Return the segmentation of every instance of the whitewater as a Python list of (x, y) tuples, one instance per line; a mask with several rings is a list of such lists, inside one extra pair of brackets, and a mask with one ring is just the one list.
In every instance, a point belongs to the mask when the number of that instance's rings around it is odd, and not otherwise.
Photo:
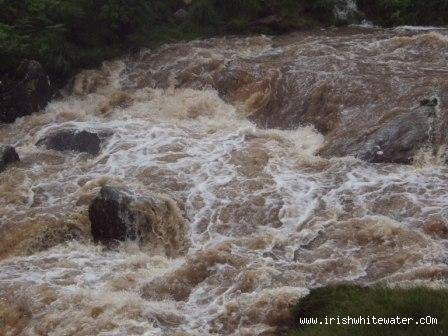
[[(317, 114), (317, 107), (332, 101), (347, 121), (354, 114), (353, 129), (363, 128), (363, 114), (375, 116), (389, 104), (366, 95), (368, 88), (378, 96), (392, 95), (389, 103), (403, 106), (427, 94), (436, 94), (441, 103), (439, 114), (444, 112), (446, 98), (432, 87), (446, 88), (448, 32), (442, 29), (384, 29), (353, 27), (292, 34), (284, 37), (230, 37), (180, 43), (104, 63), (101, 69), (83, 71), (66, 87), (63, 96), (52, 101), (42, 113), (27, 116), (0, 128), (0, 142), (14, 145), (22, 160), (0, 175), (0, 312), (9, 319), (4, 335), (275, 335), (291, 321), (290, 307), (316, 287), (343, 283), (446, 287), (448, 276), (448, 170), (440, 154), (445, 148), (439, 143), (419, 154), (412, 164), (370, 163), (349, 155), (319, 155), (332, 136), (344, 143), (343, 133), (331, 133), (325, 114), (318, 126), (303, 122), (295, 125), (291, 116), (307, 98)], [(188, 249), (173, 257), (162, 250), (130, 241), (112, 249), (91, 242), (88, 205), (104, 185), (129, 188), (143, 195), (162, 194), (174, 199), (188, 224), (177, 236), (188, 239)], [(41, 138), (54, 131), (75, 128), (105, 135), (99, 156), (71, 152), (58, 152), (35, 145)], [(400, 92), (414, 92), (407, 85), (429, 91), (409, 94), (408, 99), (394, 101), (391, 87)], [(361, 108), (346, 108), (348, 92), (356, 92), (350, 96), (352, 104), (369, 99)], [(252, 65), (259, 78), (241, 70)], [(358, 60), (363, 67), (351, 68)], [(288, 120), (288, 127), (282, 127), (282, 120)]]

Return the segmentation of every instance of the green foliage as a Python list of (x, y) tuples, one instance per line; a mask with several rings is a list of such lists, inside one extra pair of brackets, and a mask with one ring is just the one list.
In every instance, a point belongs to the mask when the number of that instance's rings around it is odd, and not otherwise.
[(152, 27), (161, 23), (169, 17), (174, 9), (180, 6), (181, 0), (156, 1), (134, 0), (27, 0), (20, 1), (11, 0), (0, 0), (1, 11), (0, 16), (0, 71), (5, 71), (16, 65), (22, 58), (31, 58), (40, 61), (53, 77), (65, 76), (77, 68), (94, 66), (105, 59), (119, 55), (143, 40), (142, 36), (149, 33)]
[[(324, 324), (297, 326), (298, 330), (289, 334), (291, 336), (306, 336), (310, 335), (317, 336), (344, 336), (348, 335), (355, 336), (412, 336), (416, 335), (420, 336), (443, 335), (448, 329), (448, 290), (436, 290), (425, 288), (403, 289), (389, 289), (380, 287), (364, 288), (353, 286), (339, 286), (322, 288), (314, 290), (306, 297), (301, 300), (294, 309), (294, 315), (297, 321), (301, 318), (318, 318)], [(384, 318), (390, 317), (414, 318), (410, 324), (371, 325), (352, 325), (342, 324), (341, 319), (348, 316), (353, 317), (369, 317)], [(437, 319), (437, 325), (430, 325), (416, 324), (421, 318), (425, 318), (429, 316)], [(325, 317), (340, 318), (341, 324), (336, 324), (336, 320), (330, 325), (325, 325)]]

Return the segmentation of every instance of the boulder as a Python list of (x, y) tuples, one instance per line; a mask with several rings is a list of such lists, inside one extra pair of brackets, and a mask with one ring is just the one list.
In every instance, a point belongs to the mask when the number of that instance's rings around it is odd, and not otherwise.
[(50, 100), (52, 95), (52, 91), (49, 79), (42, 66), (37, 61), (23, 61), (15, 72), (9, 74), (1, 79), (0, 86), (0, 123), (12, 123), (18, 118), (29, 115), (44, 109), (47, 104)]
[(421, 100), (420, 102), (421, 106), (426, 106), (433, 107), (438, 106), (439, 102), (437, 98), (438, 97), (432, 97), (430, 98), (426, 98)]
[(55, 132), (38, 141), (35, 145), (44, 145), (48, 149), (59, 151), (72, 151), (91, 154), (92, 155), (98, 155), (101, 148), (102, 138), (96, 133), (89, 132), (84, 130), (76, 130), (71, 129), (67, 130), (63, 130)]
[(0, 172), (4, 171), (7, 167), (9, 165), (15, 162), (21, 161), (20, 160), (18, 155), (13, 146), (0, 145)]
[(378, 123), (372, 125), (368, 128), (362, 128), (357, 131), (357, 134), (353, 134), (353, 129), (349, 128), (337, 131), (327, 136), (326, 143), (319, 153), (321, 155), (326, 157), (352, 155), (369, 162), (378, 163), (389, 163), (410, 164), (419, 150), (426, 150), (436, 153), (438, 146), (436, 132), (436, 117), (434, 109), (427, 105), (429, 107), (421, 107), (413, 110), (405, 111), (398, 111), (387, 116)]
[(91, 202), (89, 209), (89, 216), (91, 223), (91, 231), (94, 241), (109, 245), (121, 241), (136, 241), (143, 245), (148, 245), (154, 248), (160, 248), (169, 256), (176, 256), (185, 252), (188, 248), (189, 244), (186, 232), (186, 223), (181, 214), (179, 209), (174, 201), (166, 197), (158, 195), (152, 195), (148, 197), (136, 195), (128, 189), (105, 186), (101, 188), (99, 193)]
[(180, 10), (177, 10), (174, 14), (175, 19), (180, 20), (185, 20), (188, 16), (189, 15), (187, 10), (183, 9), (178, 9)]

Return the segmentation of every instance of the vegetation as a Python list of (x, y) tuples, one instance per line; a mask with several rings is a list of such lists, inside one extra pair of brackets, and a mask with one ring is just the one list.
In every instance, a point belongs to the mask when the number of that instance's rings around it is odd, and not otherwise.
[(368, 0), (357, 0), (359, 8), (366, 14), (369, 19), (373, 20), (383, 26), (412, 25), (427, 25), (438, 26), (448, 24), (448, 0)]
[[(296, 320), (296, 330), (288, 336), (345, 336), (349, 335), (354, 336), (412, 336), (417, 335), (421, 336), (442, 335), (448, 330), (448, 290), (436, 290), (425, 288), (403, 289), (389, 289), (380, 287), (364, 288), (353, 286), (340, 286), (315, 289), (309, 295), (301, 300), (294, 309), (294, 316)], [(402, 318), (413, 318), (413, 320), (408, 320), (409, 324), (371, 325), (354, 325), (344, 324), (343, 318), (348, 317), (360, 317), (393, 318), (398, 316)], [(299, 325), (300, 318), (317, 318), (324, 323), (315, 325)], [(437, 319), (437, 325), (422, 324), (420, 320), (429, 316)], [(335, 319), (331, 325), (324, 324), (326, 317), (339, 318), (340, 325)]]
[[(190, 6), (181, 0), (0, 0), (0, 73), (15, 68), (21, 59), (28, 58), (37, 60), (46, 68), (52, 78), (64, 77), (80, 67), (93, 67), (103, 60), (142, 46), (155, 46), (161, 43), (210, 35), (233, 33), (247, 33), (253, 30), (257, 31), (272, 32), (262, 27), (258, 29), (251, 24), (259, 18), (270, 15), (277, 15), (281, 18), (278, 29), (284, 30), (313, 25), (318, 21), (331, 21), (333, 0), (271, 0), (194, 0)], [(186, 17), (179, 19), (173, 14), (183, 7), (186, 11)]]
[(20, 60), (26, 58), (35, 59), (42, 63), (52, 77), (63, 76), (69, 73), (75, 68), (93, 66), (105, 59), (114, 56), (139, 44), (142, 36), (152, 28), (164, 22), (169, 14), (182, 1), (108, 0), (25, 0), (21, 1), (11, 0), (0, 0), (0, 6), (2, 10), (0, 14), (0, 71), (4, 71), (15, 67)]

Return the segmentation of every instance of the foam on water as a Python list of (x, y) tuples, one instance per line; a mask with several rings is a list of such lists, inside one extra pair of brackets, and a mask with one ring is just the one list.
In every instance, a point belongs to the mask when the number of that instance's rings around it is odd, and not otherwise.
[(400, 26), (393, 28), (398, 31), (402, 30), (413, 31), (432, 31), (443, 30), (447, 30), (447, 28), (443, 27), (424, 26)]

